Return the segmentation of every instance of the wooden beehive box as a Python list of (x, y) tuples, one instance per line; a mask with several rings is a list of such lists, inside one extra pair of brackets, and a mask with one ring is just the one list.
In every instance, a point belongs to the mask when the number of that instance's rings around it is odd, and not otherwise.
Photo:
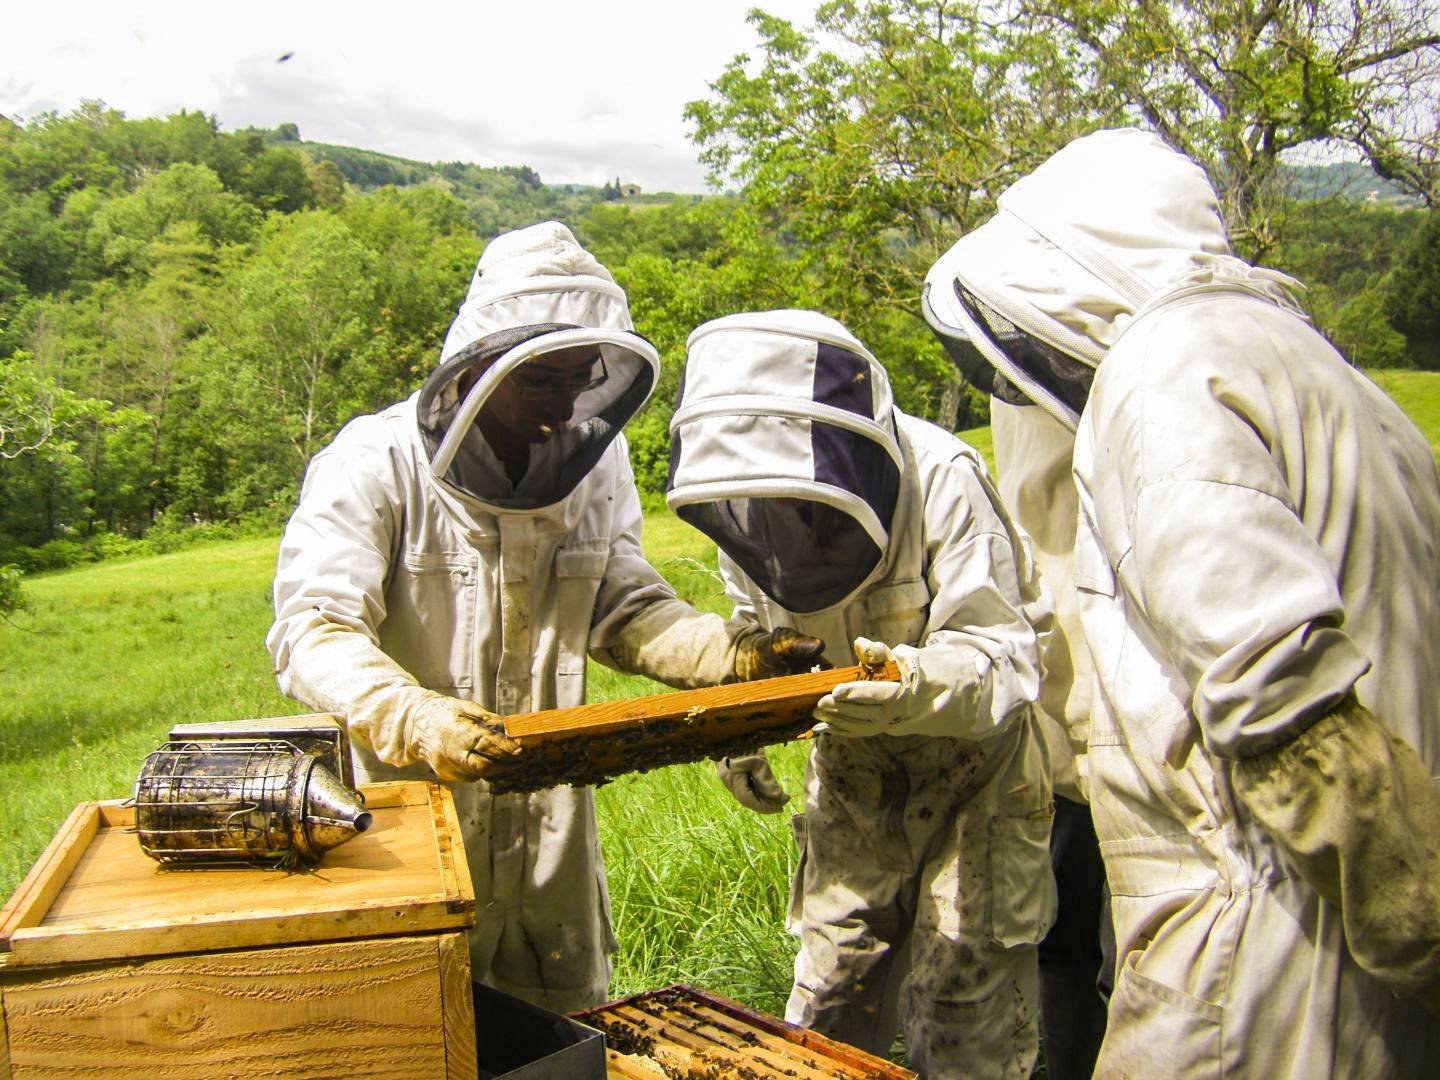
[(670, 1080), (694, 1077), (743, 1077), (752, 1080), (914, 1080), (916, 1073), (863, 1051), (720, 996), (686, 985), (676, 985), (661, 990), (649, 991), (573, 1015), (575, 1019), (601, 1030), (606, 1036), (607, 1074), (612, 1080)]
[(874, 668), (854, 666), (746, 682), (509, 716), (504, 719), (505, 731), (525, 751), (513, 762), (485, 777), (496, 792), (528, 791), (559, 784), (595, 784), (627, 772), (746, 753), (805, 734), (815, 723), (812, 712), (817, 702), (841, 683), (867, 679), (896, 681), (899, 675), (893, 662)]
[(441, 785), (401, 781), (362, 788), (375, 821), (368, 831), (327, 853), (315, 869), (296, 873), (254, 868), (168, 869), (144, 855), (130, 827), (134, 813), (117, 801), (78, 806), (0, 914), (0, 1080), (46, 1077), (130, 1078), (172, 1068), (176, 1077), (373, 1076), (424, 1078), (476, 1077), (474, 1016), (466, 928), (474, 922), (474, 899), (451, 796)]

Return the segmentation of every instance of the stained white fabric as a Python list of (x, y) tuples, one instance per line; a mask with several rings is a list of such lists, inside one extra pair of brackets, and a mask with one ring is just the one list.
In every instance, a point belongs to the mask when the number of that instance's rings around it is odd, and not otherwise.
[(990, 408), (996, 486), (1006, 506), (1030, 540), (1033, 558), (1053, 602), (1055, 620), (1041, 653), (1042, 674), (1036, 715), (1050, 754), (1056, 793), (1073, 801), (1085, 803), (1084, 769), (1093, 694), (1093, 669), (1080, 622), (1073, 572), (1074, 537), (1078, 516), (1078, 499), (1072, 474), (1073, 433), (1038, 405), (1013, 405), (992, 396)]
[(1229, 259), (1214, 197), (1197, 168), (1145, 133), (1119, 130), (1081, 139), (1053, 157), (1000, 203), (1010, 209), (954, 246), (946, 271), (1052, 344), (1089, 339), (1076, 356), (1103, 358), (1078, 428), (1073, 464), (1081, 512), (1074, 560), (1081, 620), (1099, 681), (1086, 759), (1091, 803), (1112, 892), (1120, 967), (1097, 1075), (1428, 1076), (1440, 1069), (1440, 1034), (1417, 1003), (1398, 999), (1358, 967), (1345, 943), (1341, 913), (1307, 887), (1233, 794), (1231, 760), (1265, 752), (1296, 737), (1351, 693), (1440, 773), (1440, 601), (1440, 485), (1428, 445), (1393, 402), (1345, 361), (1298, 314), (1284, 279)]

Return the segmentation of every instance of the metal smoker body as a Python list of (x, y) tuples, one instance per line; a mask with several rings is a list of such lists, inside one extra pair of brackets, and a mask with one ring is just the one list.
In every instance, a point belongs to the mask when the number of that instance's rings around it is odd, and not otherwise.
[(166, 864), (195, 864), (315, 862), (327, 851), (369, 828), (372, 819), (361, 798), (338, 778), (333, 754), (310, 753), (285, 738), (244, 737), (268, 725), (264, 720), (252, 724), (208, 725), (207, 738), (173, 739), (148, 756), (137, 779), (133, 797), (135, 831), (146, 854)]

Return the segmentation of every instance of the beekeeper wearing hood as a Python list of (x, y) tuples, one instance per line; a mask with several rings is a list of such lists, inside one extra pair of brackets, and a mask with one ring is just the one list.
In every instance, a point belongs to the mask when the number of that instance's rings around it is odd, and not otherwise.
[[(855, 663), (851, 644), (869, 662), (896, 661), (900, 681), (842, 683), (815, 710), (828, 729), (817, 735), (806, 770), (804, 815), (794, 818), (801, 856), (792, 888), (788, 927), (801, 941), (786, 1018), (875, 1053), (887, 1053), (899, 1019), (912, 1065), (928, 1076), (1029, 1077), (1037, 1049), (1036, 947), (1055, 913), (1047, 849), (1052, 797), (1045, 752), (1030, 714), (1038, 689), (1036, 622), (1046, 617), (1026, 544), (1009, 519), (974, 450), (944, 431), (895, 409), (885, 370), (863, 345), (835, 320), (806, 310), (728, 316), (700, 327), (690, 336), (685, 376), (673, 421), (668, 506), (715, 541), (737, 621), (767, 630), (789, 628), (826, 641), (825, 659), (836, 666)], [(723, 773), (743, 772), (747, 805), (768, 793), (777, 812), (785, 798), (761, 756), (729, 762)]]
[(567, 786), (528, 794), (493, 795), (482, 778), (518, 753), (499, 717), (583, 703), (587, 652), (610, 665), (684, 687), (810, 669), (821, 643), (752, 632), (690, 609), (642, 557), (640, 509), (621, 428), (650, 395), (659, 370), (655, 348), (634, 332), (624, 293), (561, 223), (548, 222), (499, 236), (487, 245), (434, 372), (409, 400), (349, 423), (309, 464), (297, 507), (282, 538), (274, 587), (276, 620), (267, 638), (281, 690), (305, 703), (346, 717), (361, 782), (407, 778), (448, 781), (454, 794), (478, 908), (470, 943), (473, 977), (552, 1010), (571, 1011), (603, 1001), (614, 948), (591, 791)]
[(1074, 557), (1081, 621), (1098, 680), (1086, 757), (1089, 794), (1111, 888), (1119, 965), (1097, 1076), (1435, 1076), (1440, 1062), (1440, 982), (1440, 656), (1440, 483), (1429, 447), (1401, 410), (1316, 333), (1293, 299), (1295, 282), (1232, 257), (1215, 195), (1201, 169), (1148, 133), (1120, 129), (1079, 138), (1002, 194), (996, 216), (958, 242), (931, 274), (928, 301), (935, 319), (1076, 435), (1073, 463), (1079, 513)]
[(1085, 790), (1084, 773), (1094, 675), (1080, 620), (1073, 566), (1078, 499), (1072, 473), (1074, 433), (991, 366), (956, 325), (937, 318), (931, 299), (953, 289), (953, 277), (944, 258), (929, 273), (921, 308), (969, 385), (989, 394), (995, 484), (1007, 508), (1030, 540), (1037, 569), (1053, 601), (1054, 621), (1041, 649), (1042, 681), (1036, 715), (1050, 755), (1056, 800), (1051, 839), (1051, 859), (1057, 886), (1057, 918), (1039, 949), (1043, 1051), (1049, 1080), (1088, 1080), (1105, 1031), (1108, 996), (1113, 983), (1114, 956), (1104, 869)]

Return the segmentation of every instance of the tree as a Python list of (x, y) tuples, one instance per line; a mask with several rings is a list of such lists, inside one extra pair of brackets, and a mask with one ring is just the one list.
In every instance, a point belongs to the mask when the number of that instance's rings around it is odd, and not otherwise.
[(314, 208), (317, 203), (317, 193), (303, 158), (295, 152), (287, 149), (273, 148), (266, 150), (251, 160), (243, 180), (243, 190), (251, 202), (264, 209), (288, 213)]
[(256, 233), (263, 215), (237, 195), (225, 191), (218, 176), (206, 166), (180, 162), (147, 179), (134, 192), (108, 201), (95, 213), (87, 241), (91, 251), (111, 272), (130, 273), (148, 271), (152, 244), (179, 222), (193, 222), (204, 239), (214, 246), (249, 241)]
[(242, 395), (250, 410), (240, 427), (253, 428), (245, 441), (258, 463), (274, 457), (262, 447), (278, 439), (291, 453), (294, 467), (302, 469), (319, 445), (358, 404), (355, 384), (363, 380), (375, 315), (375, 256), (331, 215), (312, 211), (272, 221), (257, 252), (232, 283), (223, 314), (217, 315), (220, 347), (233, 362), (234, 383), (220, 387), (219, 407), (233, 410), (235, 394)]
[[(958, 235), (991, 214), (997, 194), (1073, 136), (1104, 120), (1070, 58), (1045, 35), (1021, 32), (990, 5), (952, 0), (895, 0), (891, 4), (838, 0), (820, 7), (811, 33), (759, 11), (749, 16), (760, 37), (758, 57), (738, 56), (711, 86), (710, 98), (690, 103), (685, 111), (716, 187), (738, 185), (745, 204), (777, 235), (808, 280), (812, 303), (841, 320), (881, 355), (898, 384), (921, 385), (907, 370), (955, 387), (955, 379), (920, 317), (919, 298), (924, 272)], [(956, 413), (954, 391), (934, 396), (924, 412), (951, 423)]]
[(1172, 146), (1204, 165), (1220, 191), (1233, 243), (1248, 258), (1262, 259), (1283, 233), (1280, 163), (1285, 152), (1301, 148), (1347, 148), (1433, 206), (1440, 181), (1440, 129), (1435, 108), (1440, 74), (1440, 2), (1428, 0), (1018, 0), (1014, 13), (1023, 25), (1048, 36), (1085, 61), (1091, 86), (1155, 129)]
[(54, 434), (56, 387), (36, 371), (28, 356), (21, 354), (0, 361), (0, 461), (10, 461), (40, 448)]
[(1391, 324), (1403, 335), (1418, 366), (1431, 370), (1440, 370), (1440, 212), (1433, 208), (1428, 212), (1425, 222), (1402, 251), (1396, 268), (1389, 281), (1388, 292)]

